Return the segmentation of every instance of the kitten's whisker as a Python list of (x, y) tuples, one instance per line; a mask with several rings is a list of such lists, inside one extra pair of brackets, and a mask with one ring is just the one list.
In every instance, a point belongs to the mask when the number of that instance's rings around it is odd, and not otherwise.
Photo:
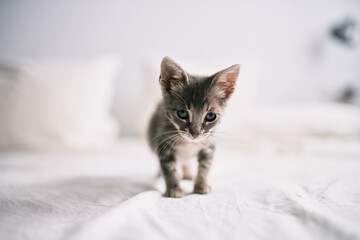
[[(172, 149), (173, 146), (181, 137), (177, 135), (173, 135), (164, 145), (160, 150), (161, 151), (159, 151), (161, 155), (165, 149), (170, 145), (169, 149)], [(172, 144), (171, 145), (167, 142), (172, 142)]]
[(175, 141), (171, 144), (170, 149), (175, 145), (182, 140), (182, 137), (180, 136), (176, 136)]
[(227, 144), (227, 142), (222, 138), (216, 135), (213, 135), (211, 136), (214, 141), (219, 140), (217, 141), (221, 141), (221, 143), (223, 143)]
[(160, 146), (161, 145), (167, 141), (170, 140), (175, 137), (175, 135), (171, 135), (167, 137), (166, 137), (159, 142), (154, 148), (155, 151), (158, 150), (158, 149)]
[(151, 140), (156, 140), (154, 139), (161, 137), (168, 136), (172, 135), (171, 136), (175, 134), (179, 134), (179, 131), (177, 130), (171, 130), (173, 131), (168, 131), (156, 133), (152, 135), (151, 136)]
[[(210, 138), (212, 140), (215, 142), (221, 143), (224, 147), (228, 149), (229, 148), (231, 148), (228, 142), (223, 139), (220, 137), (215, 135), (211, 135)], [(219, 141), (216, 141), (217, 140)]]
[[(176, 135), (172, 135), (165, 138), (160, 141), (154, 149), (155, 151), (159, 150), (159, 154), (163, 154), (162, 153), (166, 148), (169, 144), (167, 143), (168, 141), (173, 142), (178, 138), (180, 137), (177, 133)], [(158, 148), (161, 146), (161, 147), (160, 151)], [(160, 145), (164, 145), (162, 146)]]
[(229, 140), (236, 143), (236, 145), (246, 146), (248, 143), (245, 141), (228, 133), (224, 132), (220, 132), (216, 131), (215, 133), (214, 131), (214, 135), (218, 137), (222, 134), (223, 136), (231, 138)]
[(159, 145), (162, 144), (162, 143), (172, 139), (173, 137), (174, 139), (174, 135), (170, 135), (166, 137), (165, 137), (159, 141)]
[(176, 130), (172, 131), (168, 131), (156, 133), (152, 135), (151, 134), (151, 138), (152, 140), (158, 137), (163, 136), (169, 135), (174, 133), (178, 133), (178, 131)]
[(179, 131), (177, 130), (171, 130), (167, 131), (164, 131), (155, 133), (150, 136), (152, 136), (160, 134), (169, 133), (173, 133)]
[(233, 140), (237, 141), (241, 141), (240, 139), (233, 135), (227, 132), (215, 131), (214, 132), (215, 135), (220, 135), (231, 138)]
[(206, 140), (205, 138), (205, 142), (210, 145), (210, 146), (214, 148), (215, 146), (216, 145), (212, 142), (210, 138), (207, 138)]

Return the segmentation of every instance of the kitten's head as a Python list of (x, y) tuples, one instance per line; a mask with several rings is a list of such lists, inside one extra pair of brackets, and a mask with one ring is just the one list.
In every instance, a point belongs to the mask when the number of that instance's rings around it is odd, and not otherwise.
[(164, 100), (165, 111), (168, 118), (174, 126), (178, 129), (181, 136), (189, 141), (195, 142), (203, 140), (210, 135), (220, 121), (227, 101), (235, 89), (235, 84), (239, 73), (240, 65), (234, 65), (219, 72), (207, 77), (201, 76), (194, 76), (187, 73), (174, 61), (168, 57), (164, 57), (162, 61), (161, 66), (160, 83)]

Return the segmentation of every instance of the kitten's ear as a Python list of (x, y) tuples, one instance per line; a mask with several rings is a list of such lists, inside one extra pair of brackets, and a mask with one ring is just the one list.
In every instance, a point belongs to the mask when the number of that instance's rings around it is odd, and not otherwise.
[(172, 88), (177, 86), (181, 86), (189, 82), (188, 77), (186, 73), (175, 61), (168, 57), (164, 57), (161, 63), (161, 71), (160, 78), (159, 80), (162, 87), (164, 89), (168, 91)]
[(238, 77), (240, 69), (240, 65), (236, 64), (221, 71), (215, 74), (214, 75), (212, 82), (213, 87), (216, 88), (217, 91), (221, 96), (222, 97), (226, 99), (233, 93), (235, 89), (236, 81)]

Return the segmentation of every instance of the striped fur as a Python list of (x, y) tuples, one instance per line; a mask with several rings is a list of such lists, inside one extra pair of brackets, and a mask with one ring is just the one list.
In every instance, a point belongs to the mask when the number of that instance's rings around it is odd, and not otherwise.
[[(180, 164), (183, 171), (182, 177), (186, 179), (192, 179), (187, 159), (198, 158), (198, 171), (195, 180), (194, 193), (205, 194), (211, 191), (207, 181), (207, 176), (210, 169), (215, 148), (212, 134), (216, 127), (220, 122), (227, 101), (234, 91), (235, 83), (239, 73), (239, 65), (234, 65), (211, 76), (193, 76), (183, 70), (178, 64), (166, 56), (162, 61), (159, 81), (162, 89), (163, 99), (159, 104), (151, 119), (149, 126), (148, 135), (149, 144), (158, 157), (160, 162), (161, 171), (164, 177), (166, 185), (166, 191), (165, 196), (170, 197), (182, 197), (184, 193), (180, 186), (180, 175), (176, 166)], [(186, 119), (178, 114), (186, 112)], [(210, 118), (215, 115), (214, 119)]]

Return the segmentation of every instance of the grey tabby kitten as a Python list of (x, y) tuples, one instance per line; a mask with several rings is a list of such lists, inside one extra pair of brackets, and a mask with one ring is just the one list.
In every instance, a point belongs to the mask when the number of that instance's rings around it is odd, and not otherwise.
[(149, 142), (152, 149), (158, 156), (160, 161), (161, 170), (166, 182), (166, 191), (165, 196), (170, 197), (183, 197), (184, 193), (180, 186), (180, 177), (177, 171), (177, 165), (181, 165), (184, 179), (192, 179), (188, 160), (197, 156), (198, 162), (198, 172), (195, 180), (194, 193), (203, 194), (208, 193), (211, 189), (207, 182), (207, 177), (212, 161), (215, 148), (214, 144), (209, 138), (222, 118), (223, 111), (230, 96), (234, 90), (240, 67), (239, 65), (234, 65), (211, 76), (197, 76), (191, 75), (183, 70), (177, 63), (168, 57), (162, 59), (161, 68), (161, 73), (159, 79), (162, 91), (163, 100), (158, 106), (150, 121), (148, 136)]

